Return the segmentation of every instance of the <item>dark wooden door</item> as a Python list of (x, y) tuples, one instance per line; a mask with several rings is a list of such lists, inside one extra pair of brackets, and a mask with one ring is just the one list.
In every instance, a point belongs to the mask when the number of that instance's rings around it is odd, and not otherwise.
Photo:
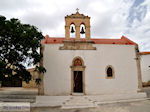
[(74, 92), (79, 93), (83, 93), (83, 76), (82, 71), (74, 71), (74, 89), (73, 87), (74, 91)]

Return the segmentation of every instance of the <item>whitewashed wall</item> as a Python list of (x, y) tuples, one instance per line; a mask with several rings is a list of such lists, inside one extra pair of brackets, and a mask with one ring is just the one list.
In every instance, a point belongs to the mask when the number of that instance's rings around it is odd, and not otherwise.
[[(71, 94), (71, 69), (70, 67), (72, 63), (73, 58), (77, 57), (75, 56), (81, 56), (84, 61), (86, 67), (85, 70), (85, 93), (89, 95), (96, 94), (107, 94), (124, 93), (137, 92), (138, 84), (137, 71), (137, 67), (135, 57), (135, 46), (131, 45), (108, 45), (96, 44), (93, 46), (97, 47), (97, 50), (59, 50), (59, 47), (63, 45), (61, 44), (47, 44), (45, 45), (44, 56), (44, 66), (46, 67), (47, 71), (44, 77), (44, 84), (45, 94), (50, 95), (67, 95)], [(115, 78), (113, 79), (106, 79), (106, 68), (108, 65), (112, 65), (115, 71)]]
[(150, 54), (146, 54), (148, 55), (141, 55), (141, 66), (142, 78), (142, 82), (145, 82), (150, 81)]

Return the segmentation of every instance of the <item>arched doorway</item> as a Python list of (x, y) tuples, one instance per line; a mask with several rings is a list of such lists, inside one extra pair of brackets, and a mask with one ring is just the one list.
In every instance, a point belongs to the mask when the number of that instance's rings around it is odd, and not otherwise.
[(71, 92), (72, 94), (77, 93), (81, 93), (85, 94), (84, 79), (84, 74), (85, 68), (84, 63), (82, 59), (83, 58), (77, 57), (73, 59), (71, 69), (72, 77), (71, 75), (72, 79), (72, 91)]

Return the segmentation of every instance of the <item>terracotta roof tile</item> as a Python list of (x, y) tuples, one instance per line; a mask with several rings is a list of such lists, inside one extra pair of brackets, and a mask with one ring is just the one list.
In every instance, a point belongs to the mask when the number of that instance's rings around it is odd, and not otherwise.
[[(114, 44), (129, 45), (138, 45), (136, 43), (123, 36), (122, 35), (121, 39), (99, 39), (95, 38), (89, 39), (93, 41), (94, 41), (95, 44)], [(47, 35), (46, 34), (44, 41), (43, 39), (41, 43), (44, 44), (60, 44), (64, 42), (62, 41), (67, 39), (64, 38), (50, 37)], [(85, 41), (87, 40), (82, 38), (79, 40)], [(69, 40), (76, 40), (74, 38), (70, 38)]]
[(150, 52), (140, 52), (140, 55), (146, 55), (150, 54)]

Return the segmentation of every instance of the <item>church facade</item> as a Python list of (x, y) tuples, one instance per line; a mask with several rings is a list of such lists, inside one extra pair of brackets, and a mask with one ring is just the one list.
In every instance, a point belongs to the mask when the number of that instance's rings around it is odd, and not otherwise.
[[(138, 91), (142, 86), (140, 64), (138, 53), (138, 45), (132, 41), (127, 38), (123, 36), (119, 39), (101, 39), (91, 38), (90, 31), (90, 17), (80, 14), (78, 11), (74, 14), (65, 16), (65, 38), (52, 37), (46, 36), (42, 43), (44, 47), (43, 54), (43, 64), (47, 71), (44, 75), (43, 83), (44, 91), (44, 95), (62, 95), (60, 96), (67, 95), (94, 95), (113, 94), (138, 93)], [(74, 37), (71, 35), (74, 34)]]

